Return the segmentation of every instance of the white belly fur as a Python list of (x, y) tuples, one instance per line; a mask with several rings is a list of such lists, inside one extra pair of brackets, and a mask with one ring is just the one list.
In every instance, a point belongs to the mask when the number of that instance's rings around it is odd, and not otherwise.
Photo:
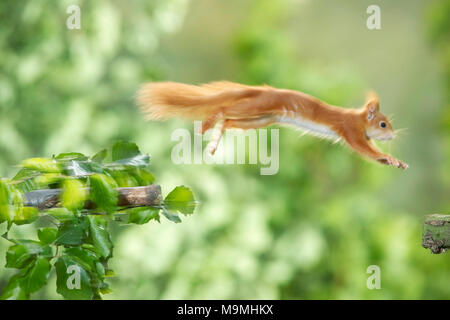
[(280, 116), (278, 120), (279, 124), (286, 124), (291, 125), (302, 130), (306, 133), (319, 136), (325, 138), (334, 139), (339, 138), (336, 132), (326, 125), (318, 124), (312, 121), (305, 119), (301, 117), (296, 117)]

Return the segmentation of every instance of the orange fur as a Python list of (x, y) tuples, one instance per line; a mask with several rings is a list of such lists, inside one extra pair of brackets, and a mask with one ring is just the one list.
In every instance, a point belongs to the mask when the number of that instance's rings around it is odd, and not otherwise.
[[(137, 102), (141, 109), (150, 120), (164, 120), (174, 117), (179, 117), (203, 121), (202, 131), (204, 132), (213, 127), (217, 122), (221, 123), (221, 133), (228, 128), (240, 128), (244, 129), (259, 128), (274, 124), (292, 124), (319, 134), (330, 135), (335, 138), (342, 139), (354, 150), (364, 156), (383, 163), (405, 169), (409, 166), (405, 163), (379, 151), (371, 142), (371, 138), (382, 140), (392, 139), (394, 136), (391, 125), (387, 119), (379, 110), (379, 103), (377, 95), (372, 92), (368, 95), (366, 103), (361, 109), (346, 109), (330, 105), (302, 92), (275, 88), (268, 86), (251, 86), (224, 81), (196, 86), (173, 82), (158, 82), (144, 84), (138, 92)], [(385, 125), (381, 128), (382, 121)], [(214, 145), (211, 152), (215, 151)]]

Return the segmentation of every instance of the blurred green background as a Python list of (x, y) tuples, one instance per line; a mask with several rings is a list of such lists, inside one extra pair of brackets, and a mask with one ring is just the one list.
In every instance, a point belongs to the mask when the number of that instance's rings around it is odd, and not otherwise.
[[(167, 189), (183, 184), (193, 187), (201, 204), (196, 214), (177, 224), (166, 221), (140, 226), (122, 227), (114, 229), (115, 251), (111, 266), (119, 276), (110, 281), (114, 292), (104, 298), (128, 299), (450, 299), (450, 254), (433, 255), (421, 247), (421, 224), (426, 214), (450, 212), (450, 1), (430, 1), (234, 0), (21, 1), (3, 0), (0, 5), (0, 175), (11, 177), (21, 159), (69, 151), (92, 154), (119, 139), (135, 141), (143, 151), (152, 155), (151, 169)], [(164, 80), (200, 83), (222, 79), (302, 90), (332, 104), (358, 108), (364, 101), (364, 93), (371, 88), (379, 93), (382, 112), (395, 117), (394, 128), (408, 128), (400, 137), (379, 147), (407, 162), (411, 168), (404, 171), (367, 162), (344, 147), (306, 136), (287, 128), (280, 128), (280, 171), (274, 176), (260, 176), (258, 165), (174, 165), (169, 158), (175, 142), (170, 142), (170, 133), (177, 128), (194, 129), (191, 122), (176, 120), (161, 123), (144, 121), (134, 104), (134, 95), (141, 82)], [(81, 8), (81, 30), (66, 29), (67, 7), (77, 3)], [(377, 3), (381, 8), (381, 30), (366, 29), (367, 7)], [(381, 290), (369, 290), (366, 286), (368, 265), (378, 265), (381, 269)], [(2, 239), (0, 243), (0, 291), (11, 272), (4, 268), (4, 253), (8, 244)], [(57, 299), (54, 274), (48, 286), (32, 297), (44, 299)], [(29, 236), (33, 228), (21, 227), (16, 232)]]

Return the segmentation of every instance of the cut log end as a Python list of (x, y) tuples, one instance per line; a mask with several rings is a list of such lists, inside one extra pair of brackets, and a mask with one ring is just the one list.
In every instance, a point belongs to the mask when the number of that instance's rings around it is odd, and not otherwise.
[(437, 254), (442, 253), (450, 249), (450, 215), (443, 215), (435, 214), (427, 216), (427, 217), (423, 224), (422, 247), (429, 249), (432, 253)]

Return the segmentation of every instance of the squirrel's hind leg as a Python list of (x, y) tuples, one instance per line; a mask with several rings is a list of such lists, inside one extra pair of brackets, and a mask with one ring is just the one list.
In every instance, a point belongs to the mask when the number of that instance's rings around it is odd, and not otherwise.
[(207, 131), (215, 126), (215, 124), (223, 118), (223, 112), (217, 112), (205, 120), (202, 124), (201, 133), (203, 134)]
[(225, 129), (225, 124), (226, 120), (224, 121), (220, 121), (214, 126), (211, 139), (207, 146), (208, 152), (213, 156), (217, 148), (221, 138), (226, 128)]
[(276, 117), (272, 116), (265, 116), (256, 118), (232, 119), (226, 119), (223, 121), (218, 122), (213, 131), (212, 138), (207, 147), (210, 154), (213, 155), (217, 148), (221, 138), (226, 129), (233, 128), (237, 128), (245, 130), (252, 129), (262, 128), (277, 123)]

